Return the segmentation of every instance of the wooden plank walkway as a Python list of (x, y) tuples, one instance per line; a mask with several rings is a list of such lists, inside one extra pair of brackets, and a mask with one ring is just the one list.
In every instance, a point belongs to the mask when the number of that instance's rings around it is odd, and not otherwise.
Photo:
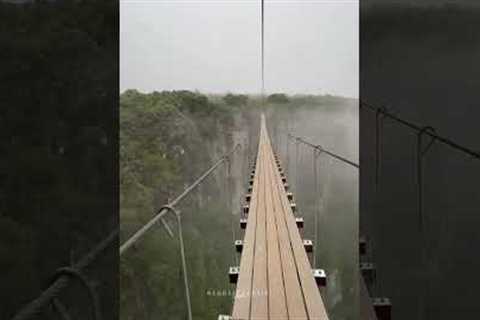
[(232, 315), (233, 320), (261, 320), (268, 319), (275, 320), (296, 319), (324, 320), (328, 318), (320, 293), (312, 273), (312, 269), (287, 196), (280, 173), (276, 165), (271, 144), (266, 127), (265, 118), (262, 114), (259, 145), (256, 161), (256, 167), (240, 266), (240, 270)]

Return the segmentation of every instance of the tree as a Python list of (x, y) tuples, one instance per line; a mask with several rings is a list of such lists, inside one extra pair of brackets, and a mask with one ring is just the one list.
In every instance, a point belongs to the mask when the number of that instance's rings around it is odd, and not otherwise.
[(287, 96), (286, 94), (280, 93), (275, 93), (268, 96), (267, 101), (270, 103), (284, 104), (289, 102), (290, 101)]
[(247, 95), (239, 94), (239, 95), (228, 93), (223, 99), (226, 104), (231, 106), (235, 106), (246, 105), (248, 101), (248, 97)]

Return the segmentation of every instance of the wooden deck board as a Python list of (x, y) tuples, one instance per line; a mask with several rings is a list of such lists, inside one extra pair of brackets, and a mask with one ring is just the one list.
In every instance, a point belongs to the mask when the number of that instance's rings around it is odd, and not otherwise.
[(260, 172), (262, 171), (263, 167), (262, 163), (259, 161), (262, 155), (261, 148), (259, 148), (256, 163), (256, 173), (254, 177), (254, 181), (252, 190), (252, 194), (246, 228), (240, 266), (240, 272), (235, 297), (235, 302), (232, 313), (232, 317), (235, 319), (250, 319), (250, 308), (252, 283), (255, 234), (256, 220), (256, 209), (258, 202), (258, 189)]
[(286, 223), (284, 216), (284, 209), (281, 202), (281, 194), (277, 190), (278, 182), (275, 168), (272, 172), (272, 195), (274, 198), (275, 218), (277, 229), (277, 234), (282, 248), (281, 252), (283, 272), (285, 283), (285, 293), (287, 297), (288, 315), (290, 319), (307, 319), (302, 289), (298, 280), (297, 271), (294, 257)]
[(319, 291), (312, 274), (312, 269), (303, 245), (303, 242), (298, 231), (293, 213), (291, 209), (289, 201), (282, 185), (281, 184), (281, 177), (279, 172), (277, 172), (277, 190), (280, 195), (283, 211), (287, 226), (291, 245), (293, 250), (299, 281), (302, 288), (306, 309), (308, 313), (308, 319), (315, 320), (328, 319), (328, 317)]
[(268, 252), (266, 237), (266, 180), (268, 173), (268, 166), (266, 158), (267, 147), (265, 141), (265, 132), (261, 132), (262, 138), (263, 157), (259, 160), (262, 162), (262, 170), (260, 174), (260, 181), (258, 190), (259, 200), (256, 212), (257, 219), (256, 228), (254, 263), (253, 280), (251, 298), (251, 310), (250, 319), (268, 319), (268, 297), (267, 250)]
[(288, 319), (286, 300), (286, 292), (284, 284), (283, 271), (284, 268), (282, 263), (281, 254), (281, 249), (275, 213), (275, 209), (274, 200), (274, 196), (271, 191), (275, 189), (271, 186), (275, 181), (273, 162), (267, 160), (268, 172), (266, 184), (266, 189), (270, 191), (266, 193), (267, 232), (268, 246), (268, 268), (269, 292), (276, 294), (269, 294), (269, 315), (270, 319)]
[(296, 225), (295, 219), (274, 159), (272, 147), (266, 128), (265, 120), (262, 115), (260, 136), (252, 195), (240, 267), (240, 272), (232, 315), (234, 320), (275, 320), (292, 319), (329, 320), (319, 291), (313, 277), (309, 260), (304, 248), (302, 239)]

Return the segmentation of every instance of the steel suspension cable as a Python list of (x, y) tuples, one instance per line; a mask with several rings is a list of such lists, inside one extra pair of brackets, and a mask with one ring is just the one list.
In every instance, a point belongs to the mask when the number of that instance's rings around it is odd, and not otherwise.
[[(383, 108), (374, 106), (365, 102), (360, 100), (360, 106), (361, 108), (365, 107), (370, 110), (377, 112), (377, 111), (383, 114), (383, 116), (391, 119), (409, 128), (418, 133), (422, 131), (423, 127), (412, 122), (405, 120)], [(441, 136), (436, 133), (432, 132), (425, 132), (424, 134), (431, 137), (436, 139), (436, 140), (445, 144), (455, 149), (463, 152), (475, 158), (476, 159), (480, 160), (480, 152), (474, 150), (470, 148), (464, 146), (448, 138)]]
[(316, 262), (316, 257), (318, 253), (318, 217), (320, 209), (319, 205), (318, 186), (317, 171), (318, 173), (317, 166), (317, 159), (319, 154), (317, 149), (313, 149), (313, 160), (314, 182), (314, 225), (315, 223), (314, 230), (314, 245), (315, 247), (313, 257), (313, 265), (315, 269), (317, 267)]
[(177, 221), (178, 234), (179, 240), (179, 244), (181, 260), (184, 285), (185, 296), (186, 300), (188, 320), (193, 320), (190, 294), (187, 267), (184, 242), (181, 216), (180, 212), (173, 207), (168, 205), (164, 206), (159, 209), (161, 210), (165, 210), (166, 213), (172, 213), (176, 217)]
[(298, 172), (299, 164), (299, 142), (297, 139), (295, 142), (295, 192), (299, 193), (298, 186), (299, 181), (298, 176), (299, 176)]
[[(419, 231), (421, 235), (422, 243), (421, 263), (427, 273), (430, 272), (429, 267), (433, 262), (432, 253), (432, 249), (429, 242), (428, 229), (428, 222), (424, 214), (424, 210), (423, 189), (424, 185), (423, 172), (423, 159), (425, 154), (430, 148), (435, 141), (440, 142), (454, 149), (471, 156), (475, 159), (480, 160), (480, 152), (464, 146), (447, 137), (441, 136), (431, 127), (427, 126), (421, 126), (406, 120), (390, 112), (384, 107), (377, 107), (360, 100), (360, 106), (362, 110), (364, 107), (376, 113), (377, 123), (380, 113), (384, 118), (388, 118), (398, 123), (415, 132), (417, 136), (416, 149), (416, 171), (417, 193), (417, 201), (418, 223)], [(419, 295), (420, 301), (419, 316), (426, 319), (430, 316), (428, 306), (428, 298), (430, 293), (431, 285), (428, 278), (424, 287), (423, 294)], [(423, 136), (428, 136), (431, 140), (424, 148), (422, 140)]]
[(72, 320), (72, 318), (68, 312), (68, 311), (64, 305), (58, 298), (54, 298), (52, 301), (53, 308), (61, 318), (63, 320)]
[(315, 144), (309, 142), (302, 138), (288, 133), (288, 137), (291, 139), (315, 149), (319, 150), (328, 155), (354, 167), (358, 169), (359, 165), (356, 163), (344, 157), (326, 149), (323, 147), (319, 145), (313, 145)]
[[(161, 208), (153, 218), (140, 229), (120, 247), (119, 252), (121, 255), (136, 242), (160, 220), (164, 222), (162, 218), (169, 210), (165, 207), (172, 207), (182, 200), (186, 196), (216, 169), (221, 164), (227, 160), (231, 155), (239, 149), (240, 143), (228, 153), (221, 158), (192, 184), (188, 187), (175, 199), (166, 206)], [(72, 275), (64, 273), (56, 278), (39, 296), (24, 307), (11, 319), (14, 320), (21, 320), (30, 319), (41, 313), (43, 309), (65, 289), (70, 283)], [(79, 272), (87, 267), (92, 263), (113, 243), (118, 239), (119, 230), (113, 230), (109, 235), (70, 268), (75, 272)], [(183, 247), (183, 238), (180, 245)]]
[[(40, 314), (45, 307), (67, 287), (72, 279), (72, 275), (64, 273), (58, 276), (39, 296), (24, 307), (11, 319), (14, 320), (21, 320), (30, 319)], [(71, 270), (80, 271), (86, 268), (93, 262), (113, 243), (117, 240), (118, 234), (118, 230), (113, 230), (108, 236), (70, 268)]]
[(261, 66), (262, 94), (262, 102), (264, 105), (264, 94), (265, 88), (264, 69), (264, 0), (261, 0)]
[[(147, 233), (158, 221), (162, 219), (164, 215), (169, 211), (163, 207), (158, 210), (155, 216), (149, 221), (145, 224), (120, 246), (119, 252), (121, 256), (135, 243)], [(213, 165), (196, 180), (188, 187), (176, 198), (166, 206), (173, 207), (178, 203), (185, 197), (220, 166), (223, 163), (241, 146), (238, 143), (235, 148), (223, 156)]]
[[(375, 219), (377, 217), (381, 214), (380, 201), (381, 188), (380, 187), (380, 180), (382, 163), (383, 137), (383, 121), (384, 117), (381, 111), (385, 111), (385, 108), (381, 108), (376, 111), (375, 118), (375, 182), (374, 215), (374, 221), (380, 221), (380, 219)], [(374, 274), (373, 287), (375, 292), (379, 294), (383, 293), (383, 286), (382, 281), (377, 281), (377, 278), (381, 280), (382, 279), (381, 275), (382, 266), (383, 261), (378, 257), (381, 257), (381, 247), (376, 243), (375, 250), (375, 254), (376, 258), (375, 260), (376, 266)], [(375, 226), (373, 231), (376, 236), (375, 238), (379, 239), (378, 233), (381, 228), (375, 228)]]
[[(382, 158), (381, 157), (382, 145), (383, 119), (383, 115), (380, 111), (382, 110), (380, 109), (379, 108), (376, 112), (375, 133), (375, 145), (376, 149), (375, 156), (375, 183), (376, 191), (378, 190), (378, 186), (380, 177), (381, 163)], [(385, 108), (381, 109), (385, 111)]]
[[(228, 158), (225, 168), (225, 174), (226, 188), (227, 208), (230, 214), (232, 238), (232, 243), (235, 243), (236, 238), (235, 229), (235, 217), (234, 212), (232, 209), (232, 204), (231, 187), (230, 183), (231, 169), (231, 162)], [(238, 263), (237, 258), (237, 255), (235, 251), (233, 251), (233, 260), (235, 267)]]
[[(422, 260), (421, 263), (426, 273), (429, 273), (429, 269), (430, 265), (429, 260), (431, 252), (428, 240), (429, 240), (426, 219), (423, 210), (423, 188), (424, 184), (423, 180), (423, 160), (424, 156), (430, 149), (436, 139), (432, 138), (424, 148), (423, 143), (423, 137), (427, 132), (431, 133), (435, 133), (435, 128), (428, 126), (424, 126), (417, 134), (417, 148), (416, 152), (417, 164), (416, 168), (417, 174), (417, 197), (418, 222), (421, 239), (422, 240), (421, 247), (421, 256)], [(420, 311), (423, 319), (429, 319), (428, 306), (428, 299), (430, 295), (429, 289), (431, 284), (429, 277), (425, 277), (425, 283), (421, 297), (420, 306)]]
[(290, 152), (289, 147), (290, 141), (287, 136), (286, 141), (286, 171), (287, 175), (290, 171), (289, 172), (289, 168), (290, 160), (289, 162), (290, 156)]
[(227, 184), (229, 183), (228, 179), (230, 170), (230, 156), (241, 146), (238, 143), (232, 150), (223, 156), (211, 167), (192, 184), (184, 190), (184, 192), (171, 202), (159, 209), (156, 215), (123, 244), (120, 248), (120, 255), (133, 245), (159, 220), (163, 222), (163, 216), (170, 212), (175, 215), (177, 222), (179, 242), (183, 276), (188, 319), (193, 320), (190, 294), (188, 276), (184, 242), (181, 215), (174, 207), (179, 202), (194, 189), (198, 186), (223, 163), (227, 164), (226, 172)]

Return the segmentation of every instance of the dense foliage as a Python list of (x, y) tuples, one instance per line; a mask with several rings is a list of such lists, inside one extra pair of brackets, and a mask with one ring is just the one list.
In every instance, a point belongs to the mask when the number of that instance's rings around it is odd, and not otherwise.
[[(134, 90), (127, 90), (120, 97), (120, 155), (121, 229), (123, 240), (152, 217), (156, 209), (171, 200), (206, 169), (223, 153), (239, 142), (249, 144), (252, 156), (258, 137), (259, 112), (270, 114), (273, 136), (277, 131), (274, 123), (283, 124), (295, 111), (317, 113), (320, 107), (324, 110), (341, 109), (334, 106), (341, 104), (345, 107), (346, 99), (330, 96), (285, 96), (287, 103), (277, 103), (269, 102), (262, 108), (262, 97), (227, 94), (223, 96), (209, 96), (187, 91), (168, 91), (144, 94)], [(238, 175), (225, 180), (223, 167), (219, 170), (178, 206), (182, 213), (194, 319), (214, 319), (221, 313), (230, 313), (234, 287), (228, 284), (227, 270), (232, 263), (233, 246), (231, 228), (231, 213), (239, 211), (241, 195), (246, 191), (241, 179), (244, 174), (242, 164), (233, 162)], [(121, 261), (120, 315), (122, 319), (185, 319), (186, 311), (175, 219), (169, 218), (168, 222), (175, 235), (173, 239), (169, 237), (162, 226), (150, 233), (133, 249), (125, 254)], [(339, 261), (338, 253), (332, 261)], [(243, 155), (237, 155), (234, 159), (241, 159)], [(229, 190), (236, 189), (235, 196)], [(349, 311), (341, 310), (340, 315)], [(238, 215), (233, 218), (238, 223)], [(353, 281), (349, 278), (343, 281)]]
[(248, 101), (248, 96), (243, 94), (233, 94), (229, 93), (225, 95), (223, 99), (224, 100), (226, 104), (233, 106), (239, 106), (246, 105)]
[[(154, 214), (155, 210), (169, 201), (213, 163), (215, 159), (233, 146), (229, 132), (233, 129), (234, 114), (221, 103), (213, 103), (207, 96), (187, 91), (159, 92), (144, 94), (129, 89), (120, 96), (120, 161), (121, 223), (122, 237), (129, 235)], [(227, 206), (225, 191), (221, 189), (223, 181), (223, 172), (222, 168), (217, 173), (178, 206), (182, 213), (193, 307), (195, 318), (202, 319), (214, 317), (222, 309), (228, 313), (229, 297), (215, 297), (206, 293), (209, 289), (228, 288), (225, 271), (231, 256), (231, 243)], [(176, 237), (171, 240), (163, 229), (150, 233), (138, 246), (139, 250), (134, 249), (126, 254), (121, 263), (121, 319), (183, 319), (186, 311), (175, 220), (170, 218), (169, 223)], [(214, 230), (224, 230), (213, 235)]]
[(281, 93), (276, 93), (272, 94), (267, 97), (267, 101), (270, 103), (277, 103), (281, 104), (288, 103), (289, 101), (288, 97), (285, 94)]

